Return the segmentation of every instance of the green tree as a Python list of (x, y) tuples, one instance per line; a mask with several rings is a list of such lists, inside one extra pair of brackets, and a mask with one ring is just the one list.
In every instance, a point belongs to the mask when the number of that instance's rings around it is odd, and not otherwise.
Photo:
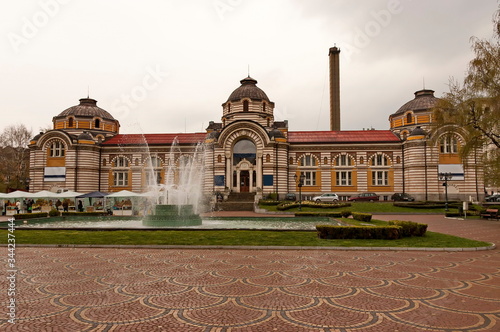
[(33, 135), (31, 130), (27, 129), (24, 124), (7, 126), (0, 135), (0, 191), (4, 192), (8, 189), (26, 189), (28, 183), (27, 179), (29, 178), (29, 151), (27, 147)]
[(435, 130), (439, 133), (460, 133), (464, 138), (464, 144), (459, 151), (463, 159), (471, 155), (482, 156), (485, 169), (485, 178), (487, 185), (500, 186), (500, 126), (500, 5), (493, 17), (494, 33), (492, 39), (482, 39), (475, 37), (471, 38), (472, 49), (476, 55), (469, 63), (465, 77), (462, 83), (451, 77), (449, 86), (450, 91), (443, 96), (442, 101), (434, 113)]

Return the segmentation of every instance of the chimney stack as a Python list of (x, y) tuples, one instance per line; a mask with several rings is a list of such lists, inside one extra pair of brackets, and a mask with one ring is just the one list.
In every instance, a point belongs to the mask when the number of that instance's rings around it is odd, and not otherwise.
[(330, 90), (330, 131), (341, 131), (340, 122), (340, 78), (339, 61), (339, 57), (340, 49), (335, 46), (329, 49), (329, 56)]

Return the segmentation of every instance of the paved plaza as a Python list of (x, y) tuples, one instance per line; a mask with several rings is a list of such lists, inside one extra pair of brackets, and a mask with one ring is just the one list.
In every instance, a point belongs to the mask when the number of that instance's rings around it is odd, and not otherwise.
[[(282, 332), (323, 331), (327, 332), (342, 331), (500, 331), (500, 253), (498, 249), (469, 251), (347, 250), (310, 249), (306, 250), (240, 249), (203, 249), (190, 247), (165, 249), (137, 248), (87, 248), (21, 247), (16, 247), (16, 324), (7, 323), (8, 286), (5, 277), (1, 285), (2, 318), (0, 324), (0, 331), (182, 331), (219, 332), (278, 331)], [(500, 221), (446, 219), (441, 216), (413, 216), (377, 216), (376, 219), (393, 219), (412, 220), (429, 224), (429, 230), (497, 243), (500, 238)], [(7, 266), (7, 251), (4, 246), (2, 260)]]

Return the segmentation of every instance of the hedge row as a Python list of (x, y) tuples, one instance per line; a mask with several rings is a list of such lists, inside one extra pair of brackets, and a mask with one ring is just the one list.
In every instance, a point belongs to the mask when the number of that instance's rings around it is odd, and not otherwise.
[(262, 199), (260, 200), (259, 201), (259, 205), (269, 206), (273, 206), (278, 205), (284, 202), (277, 200), (272, 200)]
[(106, 212), (63, 212), (62, 211), (61, 216), (100, 216), (105, 216), (109, 214)]
[(360, 221), (367, 222), (371, 222), (372, 216), (371, 214), (363, 213), (353, 212), (352, 215), (353, 219)]
[(318, 203), (310, 201), (304, 201), (300, 204), (299, 203), (300, 202), (284, 202), (278, 205), (277, 206), (277, 210), (284, 211), (282, 210), (287, 210), (292, 208), (299, 207), (299, 204), (303, 207), (320, 208), (333, 208), (350, 207), (352, 203)]
[[(395, 202), (394, 201), (393, 206), (402, 207), (406, 207), (418, 209), (420, 208), (425, 209), (436, 209), (445, 208), (446, 204), (446, 202), (440, 202), (442, 201), (437, 202), (433, 201), (434, 202), (419, 201), (415, 201), (413, 202)], [(463, 202), (453, 201), (448, 203), (448, 207), (451, 208), (457, 208), (462, 207)]]
[(366, 227), (356, 226), (343, 226), (321, 225), (316, 226), (318, 237), (322, 239), (378, 239), (393, 240), (402, 238), (402, 226), (386, 226), (374, 227), (370, 226)]
[(35, 213), (24, 213), (11, 215), (13, 216), (15, 220), (25, 219), (42, 218), (48, 217), (48, 213), (46, 212), (39, 212)]
[(389, 225), (393, 225), (402, 227), (402, 237), (420, 236), (420, 237), (425, 235), (428, 225), (426, 224), (417, 223), (409, 221), (392, 220), (388, 222)]

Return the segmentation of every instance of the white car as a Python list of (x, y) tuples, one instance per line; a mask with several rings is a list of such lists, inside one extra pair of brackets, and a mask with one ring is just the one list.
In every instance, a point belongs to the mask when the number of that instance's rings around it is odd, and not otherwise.
[(313, 197), (312, 200), (316, 202), (335, 202), (339, 201), (339, 198), (337, 194), (331, 193), (324, 193), (326, 194), (321, 194), (323, 195)]

